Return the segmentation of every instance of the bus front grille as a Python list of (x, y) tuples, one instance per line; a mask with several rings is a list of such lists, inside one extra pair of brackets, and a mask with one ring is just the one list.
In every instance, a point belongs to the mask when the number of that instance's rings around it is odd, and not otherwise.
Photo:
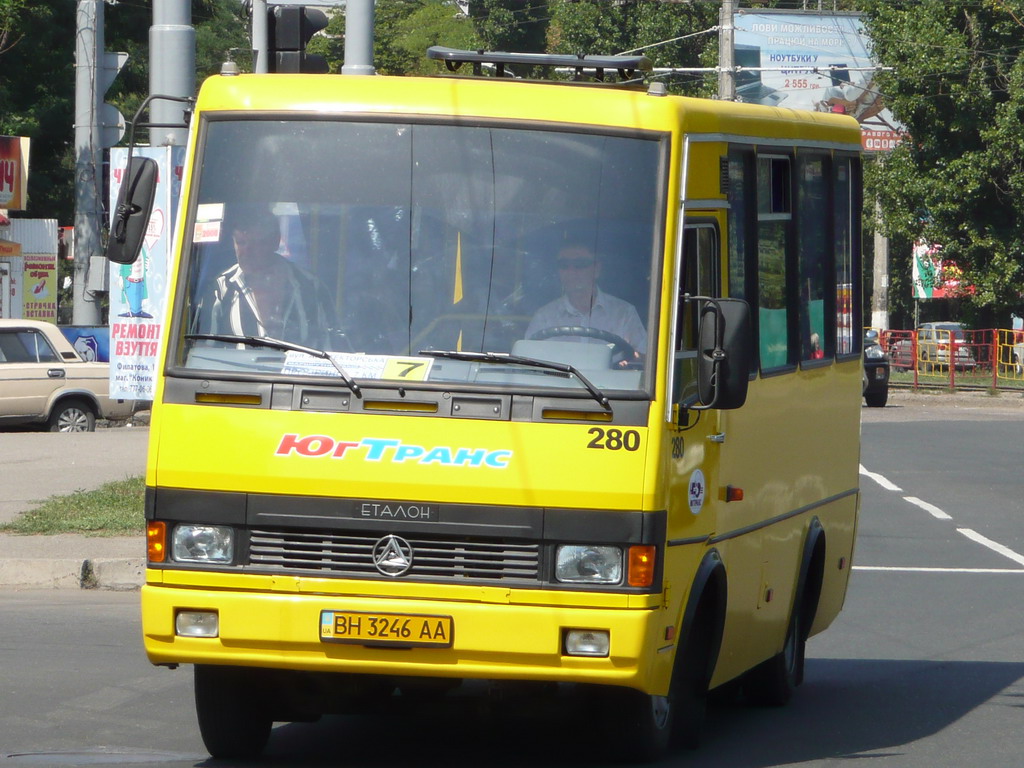
[[(540, 544), (418, 537), (404, 537), (412, 550), (411, 567), (397, 578), (405, 580), (513, 581), (535, 583), (540, 581)], [(256, 530), (250, 530), (249, 570), (301, 572), (310, 575), (363, 577), (384, 575), (374, 564), (374, 548), (382, 538), (379, 533), (366, 535), (303, 531)]]

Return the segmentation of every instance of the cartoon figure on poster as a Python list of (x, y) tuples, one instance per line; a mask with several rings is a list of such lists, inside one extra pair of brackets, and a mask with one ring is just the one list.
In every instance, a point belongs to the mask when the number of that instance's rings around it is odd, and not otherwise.
[(151, 250), (163, 231), (163, 213), (157, 208), (148, 223), (146, 236), (139, 256), (134, 263), (121, 265), (119, 269), (119, 278), (122, 300), (126, 310), (118, 314), (119, 317), (152, 318), (153, 314), (147, 311), (148, 295), (147, 277), (151, 266)]

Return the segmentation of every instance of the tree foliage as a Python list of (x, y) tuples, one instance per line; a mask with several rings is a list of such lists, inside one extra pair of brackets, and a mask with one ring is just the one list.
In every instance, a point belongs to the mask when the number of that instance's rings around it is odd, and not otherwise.
[[(577, 54), (615, 54), (638, 51), (650, 58), (656, 67), (693, 68), (712, 65), (717, 59), (718, 42), (715, 27), (718, 22), (718, 3), (668, 3), (655, 0), (632, 0), (610, 3), (599, 0), (551, 1), (551, 20), (548, 36), (549, 52)], [(678, 90), (695, 95), (711, 95), (717, 78), (701, 74), (682, 74), (671, 77)]]
[[(0, 0), (0, 134), (27, 136), (31, 139), (28, 215), (38, 218), (55, 218), (63, 224), (71, 222), (74, 208), (74, 155), (76, 3), (72, 0), (53, 0), (47, 3), (32, 3), (27, 0)], [(130, 58), (105, 97), (130, 118), (148, 92), (148, 36), (153, 17), (150, 3), (103, 4), (105, 50), (129, 52)], [(192, 0), (192, 18), (197, 34), (197, 82), (217, 71), (228, 47), (249, 49), (249, 35), (241, 4), (236, 0)]]
[[(423, 75), (436, 74), (439, 70), (439, 64), (425, 58), (426, 49), (433, 45), (473, 49), (479, 47), (480, 43), (470, 20), (460, 13), (457, 6), (448, 0), (382, 0), (376, 4), (374, 26), (374, 67), (380, 75)], [(345, 14), (339, 12), (331, 18), (323, 36), (319, 36), (309, 43), (308, 50), (326, 57), (330, 72), (339, 72), (344, 63)]]
[(1010, 0), (920, 0), (916, 3), (869, 0), (863, 3), (876, 57), (893, 70), (881, 73), (877, 81), (889, 107), (907, 129), (907, 138), (884, 161), (873, 165), (868, 176), (870, 189), (881, 201), (883, 231), (909, 242), (920, 238), (941, 245), (946, 259), (956, 262), (976, 291), (963, 297), (976, 316), (982, 307), (1021, 310), (1024, 272), (1024, 62), (1020, 41), (1024, 35), (1024, 1)]

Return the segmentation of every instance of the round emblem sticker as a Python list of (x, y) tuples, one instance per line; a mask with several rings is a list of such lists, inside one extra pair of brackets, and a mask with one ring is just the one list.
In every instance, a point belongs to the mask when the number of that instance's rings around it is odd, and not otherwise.
[(705, 495), (705, 482), (703, 474), (701, 470), (698, 469), (693, 471), (689, 479), (688, 494), (689, 505), (691, 513), (695, 515), (701, 511)]

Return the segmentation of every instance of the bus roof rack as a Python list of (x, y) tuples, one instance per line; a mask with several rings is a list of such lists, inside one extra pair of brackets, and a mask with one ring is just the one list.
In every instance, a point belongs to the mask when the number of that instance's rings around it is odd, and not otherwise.
[(576, 80), (582, 80), (586, 72), (593, 71), (591, 78), (603, 83), (606, 70), (615, 70), (620, 80), (633, 80), (638, 71), (647, 72), (652, 70), (652, 61), (645, 56), (553, 54), (475, 51), (455, 49), (442, 46), (431, 46), (427, 51), (427, 58), (443, 61), (450, 72), (455, 72), (468, 63), (472, 65), (474, 75), (480, 76), (484, 65), (494, 66), (497, 77), (506, 77), (506, 65), (517, 65), (562, 68), (574, 70)]

